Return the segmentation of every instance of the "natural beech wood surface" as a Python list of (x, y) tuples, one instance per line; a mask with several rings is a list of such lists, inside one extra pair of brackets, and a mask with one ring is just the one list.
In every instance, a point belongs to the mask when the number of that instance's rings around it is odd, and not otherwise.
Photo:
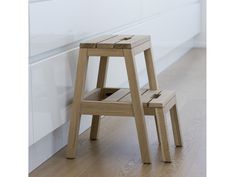
[(69, 136), (68, 141), (66, 155), (67, 158), (74, 158), (76, 157), (77, 139), (80, 126), (81, 114), (80, 112), (81, 110), (80, 104), (82, 99), (84, 95), (85, 83), (87, 71), (88, 63), (87, 49), (81, 49), (79, 53), (78, 67), (77, 68), (75, 87), (74, 98), (72, 106), (72, 116), (70, 120)]
[[(104, 35), (91, 40), (85, 41), (80, 43), (80, 48), (90, 48), (109, 49), (131, 49), (143, 45), (141, 44), (146, 44), (141, 47), (142, 51), (145, 46), (150, 47), (150, 43), (147, 42), (150, 42), (150, 36), (148, 35)], [(139, 50), (140, 52), (140, 48), (137, 48), (134, 53), (138, 53)], [(88, 54), (89, 56), (89, 53)]]
[(161, 145), (160, 143), (162, 154), (161, 152), (162, 157), (162, 160), (165, 162), (171, 162), (171, 160), (169, 148), (168, 137), (168, 133), (166, 123), (166, 117), (163, 111), (163, 109), (157, 108), (155, 110), (155, 114), (157, 118), (157, 122), (156, 126), (157, 124), (157, 129), (159, 133), (159, 137), (161, 142)]
[(135, 127), (134, 118), (115, 118), (105, 117), (101, 119), (101, 124), (99, 137), (99, 141), (89, 141), (90, 128), (79, 136), (77, 152), (78, 158), (71, 160), (64, 158), (65, 148), (63, 148), (29, 175), (31, 177), (206, 177), (206, 90), (205, 88), (206, 84), (205, 69), (206, 65), (205, 54), (205, 49), (193, 49), (170, 67), (158, 75), (159, 84), (163, 90), (165, 88), (172, 90), (176, 90), (177, 96), (177, 107), (181, 122), (182, 136), (184, 143), (184, 148), (175, 148), (171, 125), (168, 113), (166, 124), (169, 131), (169, 147), (172, 159), (172, 163), (162, 163), (161, 149), (157, 140), (156, 129), (153, 116), (147, 116), (146, 119), (148, 130), (152, 161), (152, 165), (143, 165), (139, 153), (138, 141)]
[(138, 77), (135, 64), (135, 59), (132, 50), (128, 49), (123, 49), (124, 54), (126, 67), (128, 78), (131, 95), (132, 102), (132, 106), (135, 118), (135, 122), (138, 136), (139, 144), (142, 160), (143, 163), (151, 163), (151, 160), (149, 146), (148, 136), (147, 132), (145, 119), (143, 106), (141, 100), (141, 95), (139, 89)]
[[(100, 93), (99, 94), (99, 100), (104, 97), (104, 93), (103, 88), (105, 87), (107, 74), (108, 64), (108, 57), (101, 56), (100, 59), (99, 69), (98, 72), (97, 85), (96, 87), (101, 89)], [(100, 115), (93, 115), (92, 118), (91, 130), (90, 135), (90, 139), (92, 140), (96, 140), (98, 136), (99, 126), (100, 119)]]

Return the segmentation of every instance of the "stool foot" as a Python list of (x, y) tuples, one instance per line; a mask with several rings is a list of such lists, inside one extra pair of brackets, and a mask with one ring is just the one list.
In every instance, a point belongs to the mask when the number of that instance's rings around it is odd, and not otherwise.
[(76, 157), (77, 140), (80, 124), (81, 115), (78, 116), (78, 119), (75, 112), (74, 114), (75, 114), (72, 118), (70, 122), (69, 136), (68, 143), (66, 151), (66, 158), (71, 159), (77, 158)]

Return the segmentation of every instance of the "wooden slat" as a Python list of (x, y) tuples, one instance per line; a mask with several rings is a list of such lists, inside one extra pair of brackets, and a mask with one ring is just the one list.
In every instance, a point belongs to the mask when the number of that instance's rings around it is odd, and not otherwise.
[[(131, 94), (130, 93), (124, 97), (123, 98), (118, 101), (120, 102), (131, 102)], [(141, 95), (145, 92), (146, 92), (147, 89), (145, 88), (141, 88), (140, 91), (140, 95)]]
[(100, 88), (96, 88), (94, 89), (85, 95), (84, 100), (99, 100), (100, 94), (101, 89)]
[(152, 96), (155, 94), (157, 94), (161, 91), (159, 90), (148, 90), (148, 91), (144, 93), (141, 97), (142, 102), (144, 106), (144, 107), (148, 107), (148, 103), (152, 100)]
[(103, 95), (104, 95), (103, 99), (107, 98), (108, 96), (114, 93), (120, 89), (121, 88), (110, 88), (112, 87), (109, 88), (105, 87), (107, 88), (103, 88), (102, 92), (103, 90)]
[(133, 36), (131, 39), (127, 40), (123, 40), (119, 42), (114, 45), (114, 48), (130, 49), (142, 44), (148, 41), (150, 41), (150, 36), (146, 35), (135, 35), (137, 36)]
[(121, 88), (111, 87), (107, 87), (103, 88), (104, 95), (105, 94), (113, 93), (119, 90)]
[(136, 55), (150, 48), (151, 46), (151, 42), (149, 41), (146, 42), (133, 48), (132, 49), (134, 54)]
[(124, 54), (123, 55), (123, 50), (121, 49), (103, 49), (92, 48), (88, 49), (88, 56), (121, 56), (121, 58)]
[(167, 103), (175, 96), (175, 92), (174, 91), (164, 90), (159, 94), (161, 94), (158, 98), (154, 99), (152, 99), (149, 103), (149, 107), (162, 107)]
[(145, 107), (144, 108), (144, 115), (155, 115), (155, 112), (153, 108)]
[(114, 48), (114, 45), (119, 42), (126, 38), (130, 38), (134, 35), (118, 35), (114, 37), (103, 41), (98, 43), (97, 44), (97, 48), (106, 48), (104, 49), (110, 48)]
[(103, 100), (105, 102), (113, 102), (117, 101), (129, 93), (130, 91), (131, 90), (127, 89), (123, 88), (125, 89), (121, 89), (114, 93), (110, 96)]
[(164, 112), (167, 113), (176, 103), (176, 97), (174, 96), (163, 108)]
[(81, 104), (81, 114), (101, 115), (118, 116), (133, 116), (133, 112), (132, 105), (129, 103), (110, 102), (99, 101), (82, 101)]
[(80, 42), (80, 48), (95, 48), (97, 47), (97, 43), (98, 43), (103, 41), (114, 37), (118, 35), (102, 35), (104, 36), (100, 36), (96, 38), (82, 42), (81, 44)]

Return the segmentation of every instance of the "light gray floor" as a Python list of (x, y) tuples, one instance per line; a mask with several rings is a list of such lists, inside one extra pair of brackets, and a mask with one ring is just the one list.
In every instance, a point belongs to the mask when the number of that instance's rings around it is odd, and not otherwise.
[(30, 174), (31, 177), (74, 177), (76, 176), (89, 177), (145, 177), (149, 176), (154, 177), (206, 177), (206, 49), (193, 49), (178, 61), (160, 74), (158, 78), (161, 88), (171, 89), (176, 90), (181, 127), (184, 144), (184, 148), (175, 148), (169, 118), (167, 119), (170, 145), (170, 151), (172, 156), (173, 162), (169, 164), (162, 163), (160, 149), (157, 139), (154, 117), (146, 117), (149, 139), (151, 147), (152, 165), (143, 165), (141, 162), (135, 126), (133, 118), (119, 118), (107, 117), (102, 119), (99, 139), (96, 141), (89, 141), (89, 130), (79, 136), (79, 140), (77, 159), (73, 160), (67, 160), (64, 156), (64, 149), (55, 154), (54, 156)]

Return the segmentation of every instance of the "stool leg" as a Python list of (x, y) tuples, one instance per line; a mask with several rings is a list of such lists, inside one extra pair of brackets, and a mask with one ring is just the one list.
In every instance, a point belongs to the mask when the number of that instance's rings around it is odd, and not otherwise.
[(150, 90), (155, 90), (159, 89), (157, 79), (155, 73), (153, 58), (151, 48), (150, 48), (144, 51), (144, 53), (146, 66), (148, 77), (149, 84)]
[(128, 77), (131, 94), (133, 110), (134, 114), (138, 137), (140, 148), (142, 160), (143, 163), (151, 163), (150, 156), (149, 145), (147, 133), (146, 129), (146, 125), (144, 116), (143, 105), (140, 98), (139, 86), (138, 83), (137, 76), (134, 59), (134, 54), (133, 56), (132, 50), (128, 49), (123, 49), (125, 60)]
[[(101, 88), (100, 98), (104, 97), (103, 96), (103, 89), (105, 85), (108, 65), (108, 57), (102, 56), (100, 59), (99, 69), (97, 83), (97, 88)], [(100, 115), (93, 115), (92, 120), (90, 136), (91, 141), (92, 140), (96, 140), (97, 138), (99, 129)]]
[(159, 144), (161, 144), (161, 142), (159, 134), (159, 130), (158, 125), (157, 118), (158, 117), (154, 116), (155, 120), (156, 128), (158, 140)]
[(178, 114), (176, 104), (170, 109), (170, 111), (171, 119), (173, 132), (174, 138), (175, 143), (176, 147), (182, 147), (182, 141), (180, 129), (178, 117)]
[[(155, 90), (159, 89), (159, 88), (156, 75), (155, 72), (153, 59), (152, 52), (151, 48), (150, 48), (144, 51), (144, 53), (146, 66), (148, 78), (149, 86), (150, 90)], [(157, 118), (155, 115), (155, 121), (157, 133), (158, 140), (159, 144), (161, 144), (161, 140), (160, 140), (158, 127), (157, 122)]]
[(75, 158), (76, 156), (77, 139), (79, 131), (80, 125), (80, 121), (81, 117), (80, 108), (81, 99), (82, 99), (84, 93), (85, 81), (87, 70), (88, 62), (87, 49), (85, 49), (81, 48), (79, 53), (79, 57), (77, 69), (76, 80), (74, 93), (74, 97), (72, 107), (72, 116), (70, 121), (70, 125), (69, 132), (67, 148), (66, 155), (67, 158)]
[(160, 139), (161, 141), (161, 145), (162, 157), (164, 162), (171, 162), (169, 147), (168, 141), (167, 128), (166, 126), (164, 113), (162, 108), (156, 108), (155, 111), (155, 113), (157, 117), (157, 124), (159, 132)]

